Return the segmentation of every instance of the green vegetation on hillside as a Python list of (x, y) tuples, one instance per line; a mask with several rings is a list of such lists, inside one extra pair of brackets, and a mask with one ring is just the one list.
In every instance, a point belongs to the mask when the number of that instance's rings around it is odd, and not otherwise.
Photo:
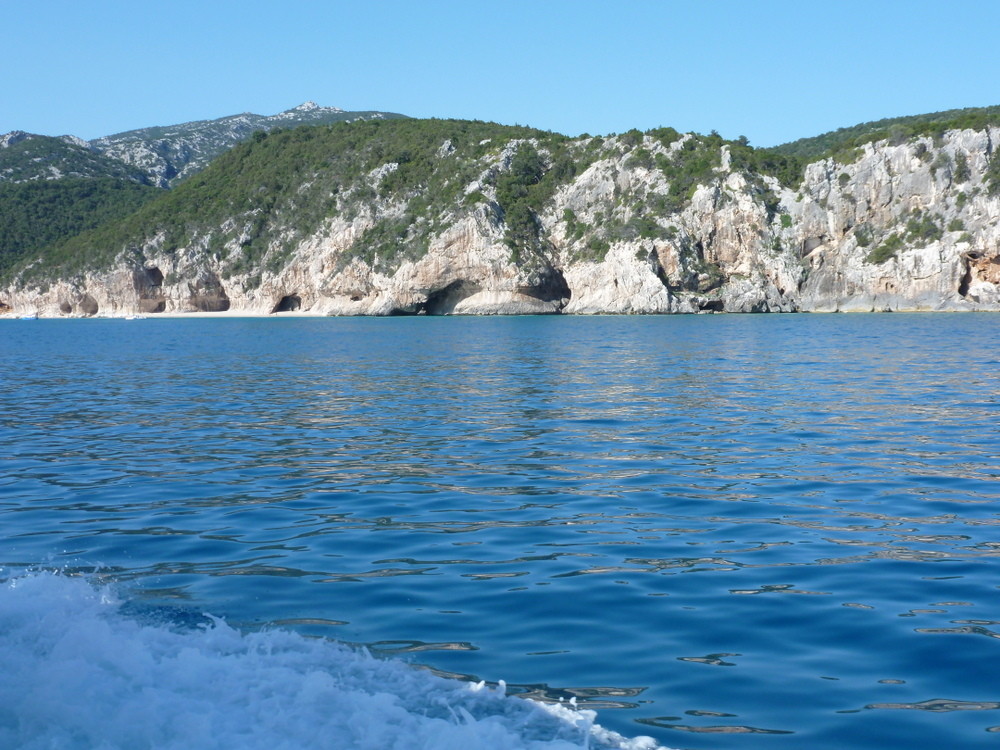
[(804, 175), (804, 169), (808, 161), (792, 155), (781, 153), (773, 149), (757, 148), (752, 147), (744, 141), (730, 142), (731, 168), (741, 170), (752, 174), (767, 175), (775, 178), (783, 185), (790, 188), (797, 188), (802, 182)]
[(130, 182), (108, 178), (87, 179), (81, 178), (64, 178), (59, 180), (0, 184), (0, 277), (22, 260), (29, 259), (45, 246), (94, 228), (104, 223), (125, 217), (161, 193), (158, 189)]
[[(907, 221), (904, 233), (893, 232), (880, 244), (870, 251), (866, 257), (867, 262), (873, 264), (881, 264), (895, 257), (899, 251), (908, 245), (920, 247), (941, 239), (943, 231), (940, 225), (941, 218), (938, 214), (933, 216), (918, 210), (914, 210)], [(868, 244), (868, 237), (859, 237), (859, 246), (864, 246)]]
[(901, 143), (914, 136), (935, 136), (954, 129), (981, 129), (991, 126), (1000, 125), (1000, 106), (958, 109), (925, 114), (884, 119), (850, 126), (816, 136), (801, 139), (769, 149), (778, 154), (797, 157), (812, 161), (856, 148), (866, 143), (882, 140), (888, 140), (894, 143)]
[(207, 166), (213, 159), (259, 131), (268, 131), (276, 128), (289, 129), (304, 125), (325, 125), (363, 120), (396, 119), (405, 118), (401, 114), (370, 111), (345, 111), (315, 106), (305, 108), (301, 106), (276, 115), (266, 116), (246, 113), (210, 120), (197, 121), (167, 126), (150, 127), (106, 136), (92, 141), (91, 145), (114, 156), (121, 157), (128, 153), (134, 159), (136, 154), (155, 174), (150, 174), (158, 184), (165, 179), (165, 185), (174, 186)]
[[(681, 147), (670, 155), (657, 154), (655, 162), (669, 182), (668, 201), (668, 210), (680, 211), (693, 195), (698, 185), (710, 182), (721, 165), (721, 147), (724, 141), (717, 133), (706, 136), (692, 135), (685, 140)], [(674, 139), (670, 129), (662, 129), (654, 131), (664, 145), (670, 145)]]
[(588, 167), (598, 153), (594, 148), (570, 152), (571, 139), (546, 133), (542, 142), (549, 152), (548, 158), (544, 157), (531, 142), (521, 143), (511, 161), (510, 170), (496, 178), (497, 202), (503, 212), (507, 228), (505, 240), (512, 252), (512, 258), (517, 262), (530, 253), (539, 249), (539, 222), (538, 215), (559, 186), (568, 182)]
[[(138, 247), (159, 235), (166, 253), (202, 240), (210, 253), (221, 255), (228, 242), (239, 241), (240, 251), (233, 270), (245, 270), (259, 266), (265, 259), (272, 267), (282, 264), (297, 240), (316, 232), (326, 218), (340, 216), (350, 219), (376, 202), (398, 207), (398, 218), (381, 221), (358, 243), (360, 256), (390, 264), (424, 254), (429, 231), (447, 212), (469, 201), (462, 191), (483, 170), (482, 157), (496, 154), (512, 139), (536, 139), (541, 147), (555, 150), (570, 141), (567, 137), (531, 129), (478, 122), (398, 119), (258, 132), (248, 141), (223, 154), (205, 169), (119, 222), (108, 224), (43, 250), (46, 273), (72, 274), (89, 267), (105, 267), (121, 250)], [(528, 186), (525, 196), (509, 189), (503, 209), (514, 213), (516, 228), (522, 206), (537, 206), (543, 187)], [(396, 164), (379, 179), (374, 170)]]
[(14, 182), (24, 182), (36, 180), (49, 180), (66, 177), (75, 178), (112, 178), (148, 184), (148, 178), (143, 172), (120, 161), (94, 152), (84, 146), (55, 137), (32, 135), (0, 150), (0, 184)]
[[(689, 134), (682, 147), (669, 156), (658, 154), (655, 162), (670, 182), (670, 208), (680, 210), (693, 194), (698, 185), (708, 184), (714, 178), (716, 171), (721, 165), (721, 151), (724, 146), (729, 148), (731, 169), (756, 176), (765, 175), (776, 178), (781, 184), (791, 188), (797, 187), (802, 181), (805, 162), (795, 157), (777, 153), (770, 149), (760, 149), (752, 147), (744, 136), (736, 140), (724, 139), (714, 131), (708, 135)], [(667, 147), (682, 137), (674, 128), (658, 128), (647, 132)]]

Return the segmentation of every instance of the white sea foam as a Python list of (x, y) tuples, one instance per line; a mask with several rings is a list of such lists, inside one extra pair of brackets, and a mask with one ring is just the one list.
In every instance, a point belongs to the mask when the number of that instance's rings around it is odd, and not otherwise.
[(309, 748), (426, 750), (617, 748), (647, 750), (657, 746), (650, 738), (625, 739), (594, 724), (594, 713), (507, 697), (499, 690), (447, 680), (398, 662), (377, 659), (344, 646), (283, 631), (243, 634), (216, 619), (209, 625), (179, 627), (129, 615), (111, 591), (74, 578), (45, 572), (6, 579), (0, 587), (0, 748), (25, 750), (256, 749), (276, 750)]

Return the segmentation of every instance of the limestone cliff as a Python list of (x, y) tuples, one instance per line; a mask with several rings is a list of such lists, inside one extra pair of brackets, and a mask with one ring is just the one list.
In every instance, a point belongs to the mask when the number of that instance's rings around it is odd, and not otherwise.
[[(323, 315), (745, 312), (927, 310), (1000, 310), (1000, 196), (993, 194), (989, 169), (1000, 128), (952, 130), (938, 136), (868, 143), (842, 162), (826, 159), (807, 165), (800, 184), (781, 184), (776, 177), (737, 165), (734, 145), (692, 135), (630, 134), (603, 139), (516, 137), (505, 140), (441, 138), (426, 155), (368, 149), (363, 169), (328, 184), (322, 165), (270, 207), (249, 206), (191, 230), (180, 242), (153, 226), (140, 238), (113, 251), (111, 261), (99, 267), (38, 280), (25, 272), (0, 293), (0, 302), (15, 314), (90, 315), (200, 311), (263, 314), (296, 311)], [(697, 156), (709, 164), (693, 182), (687, 166)], [(310, 221), (298, 220), (306, 204), (315, 206)], [(538, 167), (524, 166), (524, 154), (536, 156)], [(533, 205), (535, 185), (548, 186)], [(426, 172), (412, 178), (418, 161)], [(316, 192), (326, 203), (308, 203)]]

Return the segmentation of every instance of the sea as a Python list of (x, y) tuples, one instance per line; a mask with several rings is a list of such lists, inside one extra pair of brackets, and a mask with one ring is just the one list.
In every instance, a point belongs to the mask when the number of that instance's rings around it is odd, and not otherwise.
[(725, 750), (865, 750), (999, 747), (1000, 739), (1000, 319), (995, 313), (616, 316), (0, 320), (0, 749), (50, 750), (391, 748), (548, 750), (655, 747)]

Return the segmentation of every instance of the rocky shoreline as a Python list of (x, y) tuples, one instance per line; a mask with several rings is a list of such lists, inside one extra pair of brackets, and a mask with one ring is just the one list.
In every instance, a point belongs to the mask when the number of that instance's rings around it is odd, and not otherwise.
[[(430, 237), (423, 257), (394, 264), (358, 251), (365, 232), (403, 209), (391, 200), (372, 200), (325, 220), (319, 230), (301, 240), (283, 262), (234, 272), (235, 243), (225, 253), (209, 252), (210, 235), (166, 253), (159, 237), (120, 257), (110, 269), (44, 283), (13, 285), (0, 291), (0, 313), (14, 317), (32, 314), (42, 317), (192, 314), (268, 315), (294, 313), (317, 315), (500, 314), (652, 314), (724, 312), (1000, 311), (1000, 196), (993, 195), (987, 173), (1000, 128), (956, 130), (895, 144), (885, 141), (863, 145), (852, 164), (826, 159), (808, 165), (802, 184), (794, 191), (772, 178), (734, 169), (726, 145), (711, 183), (698, 185), (682, 208), (660, 222), (653, 236), (624, 232), (612, 237), (606, 227), (628, 227), (642, 207), (665, 201), (671, 186), (650, 159), (673, 157), (690, 135), (666, 145), (647, 134), (631, 144), (622, 136), (602, 140), (601, 156), (557, 190), (537, 217), (539, 249), (530, 259), (516, 259), (505, 241), (506, 224), (489, 177), (510, 168), (512, 156), (531, 139), (511, 142), (482, 164), (481, 174), (464, 188), (468, 206), (452, 213)], [(385, 166), (366, 178), (375, 185), (393, 170)], [(438, 158), (448, 159), (448, 142), (442, 144)], [(600, 254), (589, 251), (599, 240), (604, 243)]]

